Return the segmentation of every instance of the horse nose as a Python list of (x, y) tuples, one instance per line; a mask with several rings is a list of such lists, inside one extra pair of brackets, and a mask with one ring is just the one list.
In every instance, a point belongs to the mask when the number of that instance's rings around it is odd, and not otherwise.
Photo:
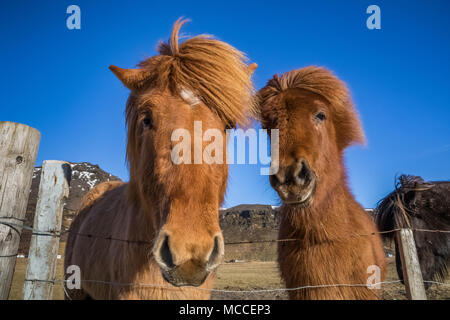
[(281, 186), (288, 185), (294, 185), (300, 187), (306, 186), (310, 183), (314, 176), (314, 175), (308, 163), (305, 159), (299, 159), (292, 164), (292, 165), (285, 167), (279, 169), (277, 174), (269, 177), (270, 181), (273, 187), (277, 189)]
[[(221, 263), (224, 253), (224, 246), (223, 237), (221, 233), (216, 234), (213, 238), (212, 244), (208, 247), (211, 249), (203, 254), (198, 250), (185, 250), (182, 248), (172, 248), (173, 245), (171, 240), (172, 236), (161, 230), (152, 253), (162, 272), (164, 279), (175, 286), (183, 286), (187, 285), (194, 286), (198, 286), (202, 284), (211, 271), (212, 271)], [(196, 256), (191, 254), (196, 251)]]

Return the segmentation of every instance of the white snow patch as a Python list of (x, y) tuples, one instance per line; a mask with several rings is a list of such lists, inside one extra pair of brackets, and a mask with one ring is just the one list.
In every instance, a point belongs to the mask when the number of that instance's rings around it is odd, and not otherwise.
[(81, 173), (80, 171), (79, 178), (82, 179), (90, 180), (93, 175), (94, 175), (96, 174), (92, 173), (86, 171), (82, 171)]
[(88, 186), (89, 185), (91, 189), (96, 185), (99, 180), (97, 179), (95, 179), (91, 181), (87, 181)]

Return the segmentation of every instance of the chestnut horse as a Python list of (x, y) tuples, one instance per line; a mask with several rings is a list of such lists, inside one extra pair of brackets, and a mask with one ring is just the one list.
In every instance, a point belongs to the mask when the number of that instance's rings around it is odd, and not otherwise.
[[(177, 141), (173, 141), (173, 132), (177, 129), (185, 129), (194, 137), (194, 121), (201, 123), (203, 130), (216, 129), (224, 134), (226, 128), (245, 123), (249, 115), (255, 111), (251, 75), (257, 65), (246, 66), (244, 54), (228, 44), (204, 35), (193, 37), (179, 44), (178, 39), (179, 30), (185, 21), (179, 20), (175, 23), (169, 43), (160, 43), (158, 50), (159, 54), (142, 62), (137, 69), (123, 69), (111, 65), (112, 71), (131, 92), (126, 106), (127, 142), (127, 159), (129, 163), (130, 177), (129, 183), (112, 182), (100, 185), (90, 191), (84, 199), (78, 214), (71, 226), (66, 248), (65, 267), (76, 264), (81, 270), (81, 289), (68, 290), (68, 296), (73, 299), (209, 299), (215, 270), (224, 255), (224, 245), (218, 217), (219, 207), (223, 200), (226, 188), (228, 169), (226, 164), (216, 163), (208, 164), (204, 162), (191, 164), (190, 155), (179, 153), (184, 162), (177, 164), (173, 161), (172, 152)], [(206, 145), (193, 143), (191, 154), (204, 151)]]
[[(381, 241), (374, 223), (365, 211), (355, 200), (348, 187), (343, 158), (345, 148), (354, 143), (364, 143), (364, 134), (345, 84), (324, 68), (314, 67), (308, 67), (288, 72), (281, 76), (275, 75), (259, 93), (262, 127), (269, 129), (279, 129), (279, 161), (272, 160), (272, 166), (278, 169), (277, 173), (270, 176), (270, 182), (282, 200), (279, 239), (295, 239), (295, 241), (280, 241), (278, 248), (278, 261), (282, 277), (285, 281), (287, 288), (297, 288), (303, 286), (325, 286), (321, 288), (311, 288), (288, 291), (291, 299), (376, 299), (379, 295), (379, 291), (365, 286), (338, 286), (345, 284), (366, 284), (370, 275), (375, 276), (370, 284), (381, 281), (385, 264), (385, 257)], [(376, 269), (380, 272), (377, 280)]]

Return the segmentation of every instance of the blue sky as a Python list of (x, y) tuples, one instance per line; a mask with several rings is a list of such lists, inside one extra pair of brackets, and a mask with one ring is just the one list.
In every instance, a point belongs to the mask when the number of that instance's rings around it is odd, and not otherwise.
[[(128, 174), (124, 157), (126, 137), (123, 113), (128, 92), (107, 68), (111, 64), (130, 68), (145, 58), (154, 55), (158, 40), (166, 40), (174, 21), (182, 15), (193, 20), (182, 29), (188, 34), (210, 33), (247, 53), (251, 61), (259, 63), (254, 79), (258, 90), (274, 74), (310, 65), (327, 66), (348, 84), (362, 120), (368, 142), (367, 147), (353, 146), (345, 154), (351, 188), (358, 201), (366, 207), (371, 207), (392, 189), (395, 175), (402, 173), (419, 175), (432, 180), (450, 179), (450, 1), (437, 1), (246, 1), (157, 1), (2, 1), (0, 5), (0, 92), (2, 98), (0, 120), (19, 122), (37, 128), (42, 135), (37, 165), (48, 158), (76, 162), (89, 161), (128, 181)], [(260, 176), (258, 165), (231, 165), (225, 207), (246, 203), (278, 204), (279, 200), (265, 176)], [(66, 7), (76, 3), (81, 9), (81, 30), (67, 30), (66, 25)], [(366, 26), (366, 7), (376, 3), (381, 9), (381, 30), (369, 30)]]

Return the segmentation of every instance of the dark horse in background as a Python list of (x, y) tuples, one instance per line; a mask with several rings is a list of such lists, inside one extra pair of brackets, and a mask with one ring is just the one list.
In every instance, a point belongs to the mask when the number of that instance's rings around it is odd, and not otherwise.
[[(421, 177), (408, 175), (400, 175), (395, 190), (379, 202), (376, 211), (376, 222), (380, 231), (388, 231), (394, 229), (411, 227), (414, 231), (414, 236), (419, 260), (424, 281), (443, 280), (448, 274), (447, 268), (450, 257), (450, 233), (423, 231), (427, 230), (450, 230), (450, 181), (425, 182)], [(395, 243), (396, 265), (399, 278), (403, 281), (403, 275), (397, 240), (394, 232), (384, 234), (384, 238), (394, 238)], [(428, 281), (424, 283), (426, 290), (431, 285)]]

